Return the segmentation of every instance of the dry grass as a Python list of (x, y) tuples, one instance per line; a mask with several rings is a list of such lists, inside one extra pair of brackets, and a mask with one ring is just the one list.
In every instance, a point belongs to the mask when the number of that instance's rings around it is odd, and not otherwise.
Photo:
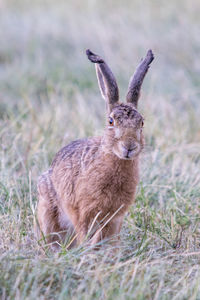
[[(199, 96), (200, 92), (199, 21), (200, 3), (194, 0), (156, 1), (98, 1), (47, 1), (37, 0), (33, 3), (23, 0), (4, 1), (0, 2), (0, 205), (0, 296), (5, 299), (200, 299), (200, 201), (200, 126), (199, 117), (200, 113)], [(33, 219), (36, 202), (36, 181), (39, 174), (48, 168), (53, 156), (60, 147), (77, 138), (101, 133), (103, 128), (104, 114), (104, 104), (98, 89), (93, 66), (88, 62), (84, 52), (86, 48), (90, 48), (105, 57), (114, 71), (119, 82), (123, 99), (129, 78), (141, 56), (151, 47), (154, 51), (156, 58), (146, 79), (140, 104), (140, 108), (145, 117), (146, 150), (142, 157), (141, 179), (136, 202), (131, 208), (123, 227), (121, 249), (115, 257), (110, 257), (107, 248), (95, 253), (86, 246), (70, 251), (63, 250), (57, 255), (47, 252), (41, 253), (41, 249), (33, 234)]]

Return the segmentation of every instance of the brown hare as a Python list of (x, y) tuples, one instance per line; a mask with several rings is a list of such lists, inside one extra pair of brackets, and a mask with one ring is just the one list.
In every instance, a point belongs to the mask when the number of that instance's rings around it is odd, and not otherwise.
[(143, 118), (137, 110), (137, 106), (140, 93), (141, 85), (150, 65), (154, 58), (152, 51), (148, 51), (146, 56), (140, 63), (130, 81), (125, 104), (119, 101), (118, 87), (114, 76), (107, 64), (102, 58), (88, 50), (86, 52), (89, 60), (95, 64), (99, 87), (103, 98), (105, 99), (107, 108), (107, 115), (106, 124), (103, 136), (77, 140), (72, 142), (60, 150), (56, 155), (49, 170), (44, 173), (39, 177), (38, 184), (38, 192), (39, 200), (37, 210), (38, 227), (37, 231), (44, 235), (48, 243), (55, 247), (59, 247), (60, 242), (64, 241), (69, 235), (73, 236), (71, 245), (80, 245), (88, 237), (90, 245), (95, 245), (104, 239), (107, 239), (115, 235), (118, 236), (121, 228), (124, 216), (130, 206), (134, 201), (137, 186), (139, 178), (139, 155), (144, 145), (144, 139), (142, 131), (143, 123)]

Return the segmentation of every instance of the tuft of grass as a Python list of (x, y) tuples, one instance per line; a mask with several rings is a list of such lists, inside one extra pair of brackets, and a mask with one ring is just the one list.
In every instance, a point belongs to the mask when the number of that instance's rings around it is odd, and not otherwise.
[[(0, 298), (5, 299), (186, 299), (200, 299), (200, 171), (200, 125), (199, 121), (200, 67), (199, 53), (200, 45), (198, 30), (200, 25), (199, 16), (200, 3), (194, 0), (172, 1), (150, 1), (110, 0), (106, 2), (72, 0), (55, 2), (51, 0), (46, 1), (37, 0), (31, 3), (25, 0), (2, 0), (0, 6), (0, 189)], [(155, 52), (155, 60), (145, 80), (139, 108), (145, 117), (146, 148), (141, 157), (141, 179), (136, 199), (125, 219), (121, 235), (121, 246), (114, 256), (110, 256), (110, 246), (104, 244), (100, 251), (94, 251), (86, 244), (81, 247), (67, 251), (64, 246), (57, 255), (50, 252), (43, 241), (36, 241), (33, 230), (33, 221), (37, 201), (36, 186), (37, 177), (47, 168), (56, 152), (70, 141), (81, 137), (101, 134), (104, 126), (104, 104), (98, 89), (94, 68), (87, 60), (84, 52), (88, 47), (105, 57), (117, 77), (123, 100), (128, 84), (128, 80), (139, 60), (150, 47)]]

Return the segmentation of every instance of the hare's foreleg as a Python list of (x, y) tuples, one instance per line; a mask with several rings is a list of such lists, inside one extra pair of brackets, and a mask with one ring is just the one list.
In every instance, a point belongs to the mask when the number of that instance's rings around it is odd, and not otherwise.
[(84, 222), (79, 222), (76, 227), (76, 231), (77, 243), (79, 245), (83, 244), (87, 237), (88, 231), (88, 222), (87, 220)]
[(111, 242), (113, 245), (117, 245), (119, 241), (120, 238), (119, 235), (121, 228), (124, 216), (119, 216), (121, 217), (116, 217), (108, 222), (106, 225), (102, 225), (102, 228), (99, 228), (94, 235), (91, 240), (91, 245), (94, 245), (105, 239), (111, 238)]
[[(97, 244), (103, 240), (111, 238), (111, 243), (114, 245), (118, 244), (119, 240), (119, 235), (121, 228), (124, 216), (120, 216), (112, 219), (106, 224), (105, 221), (103, 225), (98, 225), (98, 229), (96, 229), (96, 231), (93, 235), (92, 233), (93, 229), (93, 228), (91, 228), (91, 232), (88, 231), (90, 231), (91, 223), (92, 223), (90, 219), (85, 219), (81, 221), (79, 219), (79, 221), (75, 227), (77, 240), (78, 245), (80, 245), (92, 234), (92, 237), (90, 240), (90, 244), (92, 245), (96, 245)], [(96, 224), (94, 224), (94, 228), (95, 227)]]

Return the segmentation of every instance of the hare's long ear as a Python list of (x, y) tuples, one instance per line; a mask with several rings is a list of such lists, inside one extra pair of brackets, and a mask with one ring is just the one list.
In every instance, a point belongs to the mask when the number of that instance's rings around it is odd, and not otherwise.
[(109, 113), (111, 111), (113, 106), (119, 99), (119, 93), (117, 83), (115, 78), (112, 72), (104, 60), (100, 57), (89, 50), (89, 49), (85, 51), (88, 57), (88, 58), (91, 62), (95, 63), (96, 72), (99, 86), (102, 96), (106, 101), (108, 110)]
[(143, 81), (146, 74), (152, 61), (153, 61), (154, 57), (152, 50), (148, 50), (146, 57), (142, 60), (136, 69), (135, 73), (133, 75), (130, 80), (128, 88), (128, 92), (126, 97), (126, 101), (133, 104), (137, 108), (138, 101), (140, 96), (140, 92)]

